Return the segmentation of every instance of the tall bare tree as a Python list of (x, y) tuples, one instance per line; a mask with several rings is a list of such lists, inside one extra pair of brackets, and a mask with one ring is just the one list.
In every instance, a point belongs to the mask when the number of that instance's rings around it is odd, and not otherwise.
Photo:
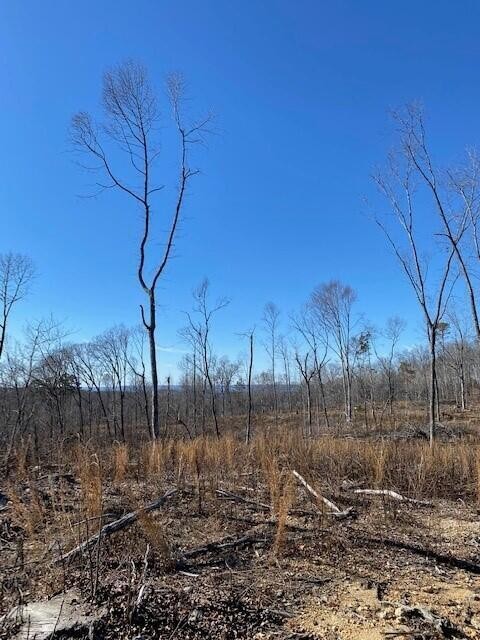
[(4, 349), (7, 332), (7, 326), (13, 307), (28, 294), (30, 285), (34, 275), (34, 269), (31, 261), (26, 255), (11, 253), (0, 254), (0, 361)]
[[(141, 304), (141, 317), (149, 339), (150, 363), (152, 386), (151, 437), (155, 439), (160, 436), (159, 411), (159, 389), (156, 344), (157, 314), (157, 286), (171, 256), (188, 185), (198, 171), (190, 166), (190, 153), (192, 146), (203, 141), (211, 118), (209, 116), (191, 124), (186, 123), (183, 114), (185, 87), (182, 78), (175, 74), (167, 79), (167, 92), (179, 141), (179, 172), (177, 190), (169, 220), (164, 246), (159, 257), (153, 250), (153, 273), (148, 276), (147, 251), (151, 238), (152, 220), (155, 203), (154, 196), (166, 186), (153, 177), (160, 150), (158, 135), (160, 112), (158, 102), (145, 68), (140, 64), (130, 61), (104, 73), (102, 94), (105, 119), (103, 125), (97, 125), (87, 113), (81, 112), (74, 116), (72, 123), (72, 136), (75, 147), (93, 158), (96, 165), (87, 168), (100, 171), (104, 176), (102, 181), (97, 183), (100, 190), (115, 189), (123, 193), (141, 209), (143, 218), (143, 229), (140, 240), (137, 276), (141, 287), (147, 298), (147, 309)], [(120, 151), (124, 160), (123, 170), (119, 171), (114, 165), (115, 154)], [(107, 150), (107, 143), (113, 143), (113, 151)]]
[[(429, 283), (427, 263), (421, 257), (420, 242), (417, 234), (418, 208), (424, 204), (418, 196), (418, 169), (409, 151), (402, 142), (399, 152), (389, 156), (387, 171), (374, 174), (374, 179), (378, 187), (387, 200), (403, 235), (404, 243), (390, 230), (384, 220), (377, 217), (376, 222), (384, 233), (399, 262), (406, 277), (414, 292), (424, 318), (429, 345), (430, 370), (429, 381), (429, 415), (430, 443), (434, 443), (436, 428), (437, 376), (437, 340), (442, 319), (446, 311), (447, 304), (456, 278), (451, 277), (454, 258), (458, 255), (456, 243), (449, 240), (447, 247), (439, 246), (438, 280), (433, 284)], [(428, 188), (437, 206), (435, 194)]]
[(253, 406), (252, 397), (252, 378), (254, 359), (254, 329), (252, 329), (246, 334), (245, 334), (248, 339), (249, 347), (249, 354), (247, 370), (247, 395), (248, 399), (247, 414), (247, 420), (245, 438), (247, 445), (250, 441), (251, 437), (252, 415)]

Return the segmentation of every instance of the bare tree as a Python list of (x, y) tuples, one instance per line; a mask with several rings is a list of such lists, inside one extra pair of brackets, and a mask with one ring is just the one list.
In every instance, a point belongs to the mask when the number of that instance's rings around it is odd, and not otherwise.
[[(182, 111), (185, 88), (182, 78), (176, 75), (170, 76), (167, 82), (167, 91), (179, 140), (179, 175), (177, 189), (164, 246), (160, 258), (153, 258), (153, 273), (149, 278), (147, 272), (147, 251), (151, 234), (154, 196), (166, 186), (153, 179), (155, 162), (160, 153), (157, 132), (160, 115), (158, 103), (144, 67), (137, 63), (130, 61), (103, 74), (103, 104), (106, 120), (102, 126), (96, 125), (87, 113), (81, 112), (74, 116), (72, 123), (72, 134), (74, 145), (96, 161), (95, 166), (88, 168), (101, 171), (105, 179), (97, 184), (100, 190), (116, 189), (126, 195), (141, 209), (143, 217), (143, 230), (139, 247), (139, 257), (137, 273), (139, 283), (148, 300), (147, 311), (141, 304), (141, 317), (149, 339), (150, 363), (152, 386), (151, 437), (155, 439), (160, 436), (159, 411), (159, 389), (156, 345), (157, 307), (156, 295), (158, 282), (164, 272), (172, 252), (188, 185), (191, 179), (199, 171), (190, 166), (190, 152), (192, 145), (202, 142), (210, 120), (210, 116), (190, 125), (186, 125)], [(114, 154), (107, 151), (106, 142), (112, 143), (123, 155), (127, 162), (122, 176), (113, 165)]]
[(6, 254), (0, 254), (0, 361), (4, 350), (7, 331), (7, 325), (14, 305), (21, 300), (28, 294), (30, 285), (34, 275), (34, 269), (31, 261), (27, 256), (20, 254), (8, 253)]
[(252, 378), (254, 359), (254, 328), (244, 335), (248, 338), (249, 348), (249, 354), (247, 370), (247, 396), (248, 400), (247, 411), (247, 420), (245, 436), (245, 440), (247, 444), (250, 442), (251, 436), (252, 414), (253, 407), (252, 394)]
[[(94, 342), (96, 350), (104, 365), (112, 384), (114, 416), (114, 429), (116, 434), (118, 424), (120, 428), (120, 436), (122, 441), (125, 441), (125, 399), (127, 388), (127, 375), (130, 368), (129, 361), (129, 352), (131, 333), (126, 327), (120, 325), (111, 328), (96, 338)], [(118, 388), (119, 410), (119, 415), (117, 420), (116, 403), (117, 390)]]
[(468, 224), (472, 227), (474, 239), (478, 240), (477, 233), (478, 218), (480, 213), (478, 194), (478, 162), (474, 156), (470, 155), (468, 164), (460, 169), (448, 169), (446, 179), (435, 165), (427, 141), (423, 110), (419, 105), (411, 104), (394, 113), (394, 118), (399, 127), (402, 148), (417, 177), (426, 186), (432, 197), (435, 210), (441, 221), (444, 235), (453, 251), (467, 289), (475, 332), (478, 340), (480, 340), (480, 324), (477, 299), (466, 255), (462, 249), (462, 239)]
[(228, 404), (230, 415), (232, 415), (231, 388), (233, 379), (240, 369), (240, 363), (237, 361), (231, 362), (228, 356), (222, 356), (216, 364), (215, 378), (219, 383), (222, 400), (222, 416), (225, 417), (227, 405)]
[(307, 401), (307, 414), (308, 426), (307, 433), (308, 437), (312, 437), (312, 409), (311, 386), (312, 379), (315, 374), (315, 369), (309, 365), (310, 353), (307, 351), (303, 357), (299, 355), (298, 350), (295, 353), (295, 360), (302, 378), (305, 384)]
[(344, 408), (346, 421), (350, 422), (352, 418), (352, 386), (355, 355), (355, 346), (353, 338), (354, 321), (353, 316), (353, 306), (356, 300), (356, 293), (351, 287), (336, 280), (333, 280), (316, 288), (312, 294), (310, 303), (317, 317), (318, 322), (324, 326), (326, 332), (331, 338), (330, 345), (340, 360), (342, 371), (344, 395)]
[(278, 424), (278, 400), (276, 378), (276, 359), (278, 348), (278, 324), (280, 312), (277, 306), (272, 302), (268, 302), (264, 308), (263, 322), (267, 335), (267, 339), (265, 343), (265, 347), (271, 361), (271, 372), (275, 423), (276, 427)]
[(381, 355), (376, 347), (375, 341), (373, 341), (373, 346), (377, 360), (384, 375), (387, 385), (387, 397), (386, 404), (381, 414), (380, 422), (382, 422), (385, 408), (388, 404), (390, 417), (393, 417), (394, 413), (395, 387), (395, 361), (396, 351), (401, 335), (405, 328), (405, 321), (398, 317), (393, 317), (388, 319), (386, 328), (383, 332), (383, 336), (387, 341), (388, 346), (386, 352)]
[[(418, 170), (411, 157), (411, 153), (401, 145), (400, 153), (390, 155), (387, 172), (375, 174), (374, 180), (388, 202), (405, 240), (405, 245), (390, 231), (384, 221), (377, 217), (376, 222), (384, 233), (397, 258), (414, 293), (424, 317), (429, 345), (430, 371), (429, 388), (429, 411), (430, 443), (434, 442), (436, 426), (437, 375), (437, 340), (439, 328), (456, 278), (451, 278), (453, 260), (457, 254), (456, 243), (449, 242), (447, 249), (440, 247), (438, 268), (439, 274), (437, 282), (432, 286), (427, 278), (428, 269), (420, 253), (420, 245), (416, 230), (417, 202), (416, 198), (417, 190), (415, 180)], [(436, 204), (435, 195), (432, 196)]]
[(187, 313), (189, 324), (181, 333), (182, 337), (187, 340), (193, 345), (196, 345), (201, 358), (201, 365), (204, 378), (204, 391), (207, 385), (210, 393), (210, 404), (212, 416), (214, 422), (215, 434), (219, 439), (220, 435), (216, 403), (216, 392), (213, 374), (213, 356), (210, 337), (212, 317), (220, 310), (226, 307), (230, 303), (227, 298), (219, 298), (211, 308), (208, 299), (209, 281), (205, 278), (198, 287), (193, 291), (194, 303), (193, 312), (198, 319)]
[(469, 358), (469, 331), (459, 314), (455, 310), (451, 310), (447, 316), (449, 322), (444, 333), (451, 333), (450, 338), (447, 342), (443, 341), (442, 346), (442, 351), (448, 366), (454, 373), (455, 375), (459, 393), (455, 393), (457, 401), (457, 406), (464, 412), (467, 408), (467, 365)]
[(314, 369), (316, 373), (318, 382), (319, 400), (319, 404), (323, 411), (325, 426), (328, 431), (330, 424), (326, 399), (323, 371), (327, 363), (328, 347), (328, 336), (325, 332), (323, 324), (318, 321), (318, 315), (313, 304), (306, 304), (298, 315), (294, 315), (291, 319), (294, 327), (299, 333), (307, 345), (313, 356)]
[(284, 376), (285, 386), (286, 384), (287, 397), (288, 411), (291, 412), (292, 410), (292, 387), (291, 382), (290, 361), (291, 357), (290, 354), (290, 350), (288, 342), (285, 336), (281, 335), (278, 341), (278, 351), (281, 357), (283, 362)]

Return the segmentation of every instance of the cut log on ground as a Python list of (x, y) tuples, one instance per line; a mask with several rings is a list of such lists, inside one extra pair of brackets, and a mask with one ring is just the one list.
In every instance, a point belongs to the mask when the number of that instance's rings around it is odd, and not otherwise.
[(353, 493), (357, 494), (388, 497), (395, 500), (419, 505), (424, 506), (432, 506), (432, 502), (418, 500), (404, 496), (396, 492), (391, 490), (369, 489), (354, 489)]
[(128, 513), (119, 519), (104, 526), (99, 532), (70, 551), (55, 560), (55, 564), (62, 563), (67, 563), (80, 554), (92, 547), (98, 542), (99, 538), (108, 536), (125, 528), (136, 522), (141, 514), (151, 512), (159, 508), (165, 503), (167, 499), (179, 491), (176, 489), (170, 489), (161, 497), (138, 510)]
[(331, 510), (324, 515), (330, 515), (337, 518), (345, 518), (353, 514), (354, 511), (353, 508), (347, 508), (346, 510), (342, 511), (331, 501), (325, 497), (318, 494), (312, 486), (294, 469), (292, 472), (296, 479), (300, 481), (300, 482), (308, 492), (312, 496), (318, 501), (323, 503)]

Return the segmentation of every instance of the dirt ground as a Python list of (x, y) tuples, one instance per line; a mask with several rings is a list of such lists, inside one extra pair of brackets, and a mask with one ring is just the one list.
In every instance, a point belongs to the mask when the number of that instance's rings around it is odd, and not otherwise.
[[(88, 624), (74, 619), (66, 630), (57, 630), (48, 637), (139, 638), (320, 638), (326, 640), (374, 640), (390, 637), (407, 638), (480, 637), (480, 576), (476, 571), (480, 553), (480, 517), (476, 509), (459, 502), (437, 501), (431, 506), (402, 503), (385, 498), (353, 496), (348, 491), (335, 497), (343, 507), (354, 507), (356, 514), (341, 520), (322, 514), (300, 486), (295, 487), (295, 501), (278, 545), (278, 521), (264, 508), (204, 489), (200, 505), (197, 486), (184, 486), (157, 511), (120, 532), (107, 536), (91, 550), (67, 563), (58, 562), (59, 555), (87, 537), (84, 524), (70, 529), (70, 536), (61, 531), (62, 523), (48, 523), (52, 481), (61, 497), (70, 522), (74, 521), (79, 488), (75, 477), (47, 474), (35, 482), (36, 499), (44, 503), (45, 531), (27, 538), (14, 504), (6, 502), (0, 516), (2, 610), (5, 615), (20, 599), (24, 602), (41, 601), (76, 590), (78, 603), (90, 616)], [(135, 495), (159, 495), (173, 483), (165, 478), (161, 486), (147, 487), (142, 483), (111, 486), (106, 490), (104, 511), (112, 521), (128, 511)], [(1, 638), (18, 637), (21, 623), (11, 618), (2, 622)], [(32, 480), (23, 482), (16, 497), (33, 507)], [(222, 486), (249, 500), (260, 501), (259, 491)], [(439, 618), (426, 622), (415, 608), (426, 609)], [(452, 558), (470, 560), (467, 570), (455, 567)], [(92, 521), (90, 535), (99, 527)]]
[[(175, 485), (178, 490), (164, 505), (123, 530), (104, 537), (69, 562), (59, 562), (59, 557), (99, 530), (98, 519), (82, 522), (79, 480), (72, 475), (51, 470), (19, 483), (13, 496), (6, 494), (0, 516), (1, 574), (1, 613), (6, 614), (19, 603), (64, 601), (75, 593), (73, 615), (70, 610), (68, 624), (62, 624), (62, 610), (48, 637), (166, 639), (217, 638), (359, 640), (379, 640), (383, 638), (480, 638), (480, 517), (475, 507), (459, 501), (436, 501), (430, 506), (399, 502), (389, 498), (357, 495), (345, 487), (332, 498), (344, 509), (352, 506), (353, 512), (343, 520), (325, 514), (298, 483), (291, 486), (293, 494), (284, 523), (268, 509), (268, 490), (260, 484), (238, 479), (235, 485), (219, 481), (217, 486), (236, 495), (220, 494), (214, 487), (176, 483), (172, 476), (150, 482), (130, 479), (104, 488), (103, 511), (107, 523), (132, 510), (132, 505), (145, 504)], [(18, 611), (0, 624), (1, 638), (29, 637)], [(462, 569), (457, 560), (469, 561)]]

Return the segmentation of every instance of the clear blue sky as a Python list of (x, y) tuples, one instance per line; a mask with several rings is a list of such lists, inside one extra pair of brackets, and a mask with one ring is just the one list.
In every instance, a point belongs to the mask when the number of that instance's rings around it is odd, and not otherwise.
[[(176, 251), (161, 290), (160, 345), (181, 348), (176, 332), (183, 322), (182, 311), (190, 307), (190, 292), (203, 276), (209, 276), (214, 294), (231, 296), (231, 305), (218, 319), (216, 338), (219, 350), (235, 356), (242, 347), (236, 334), (259, 322), (265, 301), (275, 301), (286, 316), (303, 302), (316, 284), (336, 277), (346, 281), (359, 291), (358, 309), (380, 326), (389, 315), (400, 314), (410, 323), (406, 341), (419, 339), (419, 316), (411, 294), (379, 231), (365, 214), (363, 199), (376, 192), (369, 177), (373, 166), (382, 162), (391, 143), (388, 109), (418, 98), (426, 105), (437, 154), (445, 161), (458, 158), (466, 145), (478, 146), (480, 91), (480, 3), (475, 1), (417, 0), (335, 0), (205, 1), (85, 0), (79, 3), (58, 0), (6, 1), (0, 4), (1, 145), (0, 162), (0, 250), (29, 253), (39, 270), (33, 293), (15, 315), (15, 331), (30, 318), (51, 314), (66, 320), (75, 340), (86, 339), (120, 321), (128, 325), (138, 322), (139, 289), (134, 275), (140, 218), (130, 202), (108, 193), (94, 200), (77, 197), (88, 192), (88, 177), (75, 165), (69, 152), (68, 129), (71, 116), (80, 109), (98, 112), (101, 76), (105, 68), (131, 57), (143, 61), (159, 89), (167, 72), (180, 69), (188, 79), (195, 109), (214, 109), (221, 135), (214, 138), (200, 161), (203, 171), (191, 190)], [(172, 368), (178, 354), (163, 354), (163, 373)]]

